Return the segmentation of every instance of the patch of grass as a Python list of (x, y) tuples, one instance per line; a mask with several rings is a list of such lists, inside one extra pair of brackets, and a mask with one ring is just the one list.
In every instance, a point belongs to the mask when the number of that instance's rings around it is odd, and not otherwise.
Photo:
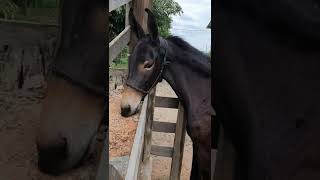
[(20, 13), (16, 15), (15, 19), (18, 20), (29, 21), (41, 23), (57, 23), (58, 18), (58, 9), (56, 8), (28, 8), (27, 10), (27, 14), (25, 15)]
[(15, 17), (19, 10), (19, 8), (13, 1), (9, 0), (0, 0), (0, 17), (2, 18), (9, 19), (13, 19)]
[(113, 62), (110, 67), (112, 68), (121, 69), (127, 69), (128, 67), (128, 49), (127, 47), (123, 49), (119, 55)]
[(117, 69), (127, 69), (128, 67), (128, 56), (124, 57), (119, 58), (119, 60), (117, 60), (117, 63), (112, 63), (110, 67), (110, 68)]

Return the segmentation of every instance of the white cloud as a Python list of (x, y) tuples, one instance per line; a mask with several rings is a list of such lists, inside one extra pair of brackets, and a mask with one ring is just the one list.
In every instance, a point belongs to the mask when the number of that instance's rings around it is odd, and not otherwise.
[(174, 35), (180, 36), (192, 45), (202, 51), (209, 51), (211, 46), (211, 31), (206, 28), (211, 19), (211, 0), (176, 0), (180, 5), (182, 7), (183, 13), (181, 16), (177, 15), (172, 17), (173, 21), (172, 25), (171, 32)]

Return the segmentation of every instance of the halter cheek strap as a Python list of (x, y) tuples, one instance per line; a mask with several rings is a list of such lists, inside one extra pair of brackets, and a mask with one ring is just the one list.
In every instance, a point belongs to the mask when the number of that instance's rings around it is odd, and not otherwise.
[[(164, 50), (165, 51), (164, 56), (162, 60), (161, 67), (159, 74), (158, 74), (156, 79), (153, 83), (151, 87), (147, 90), (144, 90), (135, 86), (131, 84), (130, 84), (127, 80), (126, 85), (136, 90), (145, 94), (149, 94), (149, 93), (154, 86), (156, 86), (157, 83), (161, 81), (162, 81), (163, 76), (162, 78), (162, 76), (165, 66), (167, 66), (170, 62), (171, 61), (167, 61), (167, 48), (168, 46), (167, 41), (161, 38), (160, 39), (160, 48), (161, 46)], [(161, 42), (162, 40), (162, 44)], [(165, 46), (162, 46), (163, 45)]]

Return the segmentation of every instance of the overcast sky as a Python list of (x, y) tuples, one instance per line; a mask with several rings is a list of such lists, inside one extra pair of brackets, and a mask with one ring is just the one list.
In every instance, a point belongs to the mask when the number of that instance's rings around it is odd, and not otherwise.
[(171, 34), (182, 37), (186, 41), (188, 42), (196, 48), (202, 51), (209, 52), (211, 45), (211, 30), (206, 28), (211, 19), (211, 0), (174, 0), (179, 3), (182, 8), (183, 12), (182, 16), (177, 15), (172, 17), (173, 23), (172, 21), (172, 26), (170, 30)]

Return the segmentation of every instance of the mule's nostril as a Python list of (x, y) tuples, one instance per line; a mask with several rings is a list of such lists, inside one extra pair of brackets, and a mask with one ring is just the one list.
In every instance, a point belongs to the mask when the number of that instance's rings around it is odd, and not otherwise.
[(38, 145), (38, 164), (39, 170), (45, 173), (51, 174), (54, 175), (58, 175), (63, 172), (61, 171), (63, 170), (62, 167), (64, 162), (67, 158), (68, 154), (67, 146), (67, 142), (65, 141), (66, 142), (61, 144), (48, 147), (39, 147)]
[(129, 116), (131, 109), (129, 105), (125, 105), (127, 106), (121, 107), (121, 115), (125, 117)]

